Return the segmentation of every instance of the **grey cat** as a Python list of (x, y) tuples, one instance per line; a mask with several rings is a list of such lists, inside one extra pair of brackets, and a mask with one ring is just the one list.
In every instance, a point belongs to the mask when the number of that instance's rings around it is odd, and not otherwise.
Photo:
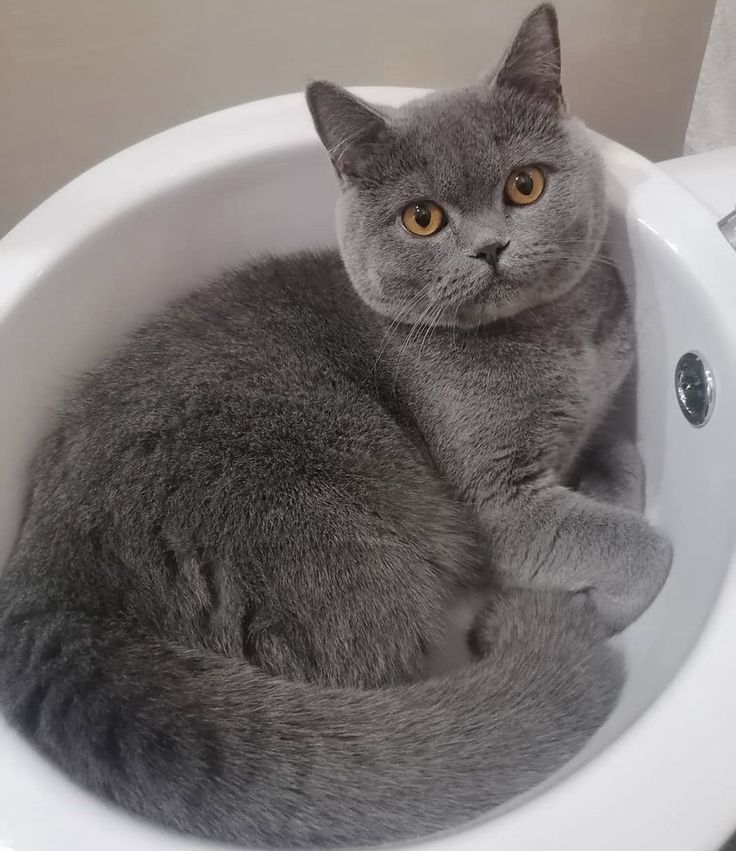
[[(611, 711), (621, 685), (622, 665), (605, 640), (645, 610), (667, 577), (671, 548), (642, 518), (640, 462), (617, 406), (636, 358), (629, 296), (605, 252), (606, 204), (601, 165), (582, 127), (567, 115), (561, 98), (559, 45), (554, 10), (542, 5), (525, 21), (499, 70), (481, 82), (390, 110), (371, 106), (330, 83), (310, 84), (307, 103), (342, 184), (338, 220), (340, 251), (262, 260), (182, 300), (132, 335), (126, 346), (85, 378), (35, 459), (25, 520), (9, 565), (0, 578), (0, 703), (9, 721), (78, 782), (135, 813), (191, 834), (259, 846), (329, 846), (403, 839), (458, 825), (538, 783), (576, 753)], [(435, 679), (422, 676), (427, 656), (445, 640), (449, 608), (471, 591), (486, 599), (470, 635), (474, 661)]]

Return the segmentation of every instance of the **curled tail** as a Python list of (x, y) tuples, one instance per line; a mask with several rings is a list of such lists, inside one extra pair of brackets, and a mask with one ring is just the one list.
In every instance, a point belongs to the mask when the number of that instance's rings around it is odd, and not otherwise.
[(269, 677), (243, 661), (165, 643), (127, 622), (23, 605), (23, 598), (3, 601), (0, 619), (0, 703), (10, 722), (77, 781), (129, 810), (173, 828), (204, 837), (271, 847), (355, 845), (414, 837), (452, 826), (483, 812), (538, 783), (580, 749), (613, 707), (620, 685), (621, 667), (596, 632), (592, 616), (560, 595), (519, 592), (497, 601), (476, 638), (485, 658), (451, 676), (373, 691), (331, 689)]

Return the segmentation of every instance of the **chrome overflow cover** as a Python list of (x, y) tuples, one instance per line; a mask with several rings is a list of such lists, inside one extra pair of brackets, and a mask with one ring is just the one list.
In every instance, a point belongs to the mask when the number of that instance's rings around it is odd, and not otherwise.
[(706, 424), (712, 412), (715, 400), (715, 386), (712, 372), (702, 356), (695, 352), (688, 352), (679, 359), (675, 372), (675, 384), (678, 401), (681, 410), (686, 419), (695, 427), (700, 427)]

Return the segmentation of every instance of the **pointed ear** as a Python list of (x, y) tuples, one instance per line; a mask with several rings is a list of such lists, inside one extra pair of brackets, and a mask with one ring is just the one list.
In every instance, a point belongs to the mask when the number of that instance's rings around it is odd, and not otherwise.
[(495, 77), (495, 85), (509, 87), (562, 105), (561, 83), (561, 68), (560, 45), (556, 12), (552, 4), (544, 3), (531, 12), (521, 25), (516, 37)]
[(358, 179), (369, 174), (371, 169), (371, 161), (382, 144), (388, 143), (391, 132), (385, 119), (377, 109), (339, 86), (325, 81), (316, 81), (309, 84), (306, 91), (306, 99), (317, 131), (339, 176)]

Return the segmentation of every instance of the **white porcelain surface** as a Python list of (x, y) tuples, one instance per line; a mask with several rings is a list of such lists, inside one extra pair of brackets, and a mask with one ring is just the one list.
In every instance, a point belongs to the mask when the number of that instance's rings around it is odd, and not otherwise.
[(686, 156), (662, 162), (658, 165), (704, 203), (712, 211), (716, 217), (721, 218), (736, 208), (736, 145), (695, 155)]
[[(731, 389), (736, 386), (736, 255), (716, 230), (713, 213), (655, 166), (613, 142), (599, 140), (611, 174), (611, 193), (616, 212), (612, 232), (620, 264), (637, 285), (641, 356), (641, 445), (647, 462), (649, 514), (674, 539), (676, 558), (671, 578), (653, 607), (623, 638), (629, 661), (629, 679), (618, 709), (575, 764), (521, 804), (450, 835), (425, 842), (427, 848), (461, 851), (572, 851), (713, 851), (736, 824), (736, 569), (732, 564), (736, 479), (732, 445), (736, 411)], [(332, 242), (335, 185), (326, 156), (317, 143), (300, 94), (244, 105), (183, 125), (125, 151), (79, 178), (45, 203), (0, 242), (0, 560), (7, 558), (17, 528), (26, 463), (71, 379), (117, 345), (126, 331), (166, 302), (253, 254)], [(218, 847), (168, 834), (139, 822), (78, 790), (0, 723), (0, 847), (17, 851), (164, 851)], [(707, 427), (696, 431), (679, 414), (672, 377), (678, 356), (691, 348), (706, 354), (718, 381), (716, 409)], [(398, 89), (364, 90), (376, 101), (398, 102), (417, 92)]]

